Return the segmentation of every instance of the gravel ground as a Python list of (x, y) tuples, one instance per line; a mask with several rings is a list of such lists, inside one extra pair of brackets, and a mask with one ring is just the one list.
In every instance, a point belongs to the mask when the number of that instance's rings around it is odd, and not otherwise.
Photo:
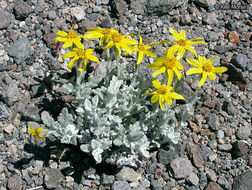
[[(252, 137), (251, 132), (252, 73), (251, 52), (252, 44), (252, 0), (246, 0), (180, 0), (27, 0), (0, 0), (0, 7), (0, 142), (0, 190), (8, 189), (12, 190), (27, 189), (33, 190), (54, 189), (60, 190), (67, 189), (75, 189), (86, 190), (90, 189), (135, 190), (151, 189), (156, 190), (195, 190), (199, 189), (214, 190), (250, 190), (252, 186)], [(63, 76), (69, 79), (73, 76), (62, 62), (62, 55), (56, 51), (56, 46), (53, 41), (57, 30), (68, 31), (74, 19), (76, 23), (76, 28), (78, 32), (83, 34), (87, 29), (97, 26), (117, 29), (124, 34), (131, 32), (141, 32), (145, 43), (154, 41), (159, 42), (166, 39), (173, 39), (167, 28), (172, 27), (178, 30), (185, 29), (189, 38), (202, 37), (207, 41), (207, 46), (195, 46), (198, 53), (209, 58), (216, 54), (219, 58), (214, 61), (216, 66), (224, 65), (230, 70), (217, 79), (218, 83), (205, 83), (199, 92), (200, 99), (195, 106), (195, 115), (188, 118), (188, 127), (184, 128), (178, 145), (166, 145), (157, 150), (153, 150), (151, 158), (140, 161), (128, 158), (129, 162), (123, 165), (110, 159), (96, 165), (93, 159), (83, 153), (76, 147), (60, 144), (56, 141), (49, 138), (36, 140), (27, 131), (27, 125), (39, 126), (41, 122), (40, 116), (43, 110), (50, 110), (56, 115), (67, 102), (62, 99), (60, 88), (54, 81)], [(197, 85), (189, 76), (187, 88), (183, 89), (183, 93), (190, 93)], [(158, 55), (164, 48), (159, 46), (154, 50)], [(98, 57), (103, 57), (102, 52), (95, 52)], [(132, 58), (124, 58), (125, 61)]]

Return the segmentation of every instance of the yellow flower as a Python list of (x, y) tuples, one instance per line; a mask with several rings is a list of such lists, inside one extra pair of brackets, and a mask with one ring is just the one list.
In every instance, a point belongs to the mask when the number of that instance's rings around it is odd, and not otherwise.
[(54, 41), (56, 42), (54, 43), (60, 42), (64, 42), (63, 46), (61, 47), (65, 48), (72, 47), (74, 43), (78, 48), (84, 48), (84, 46), (81, 42), (82, 37), (87, 43), (89, 43), (86, 39), (81, 36), (78, 35), (74, 32), (73, 31), (74, 25), (73, 25), (70, 30), (69, 33), (66, 33), (66, 32), (59, 30), (56, 34), (60, 37), (56, 37)]
[(139, 43), (136, 40), (127, 38), (126, 37), (133, 34), (134, 33), (126, 34), (128, 35), (123, 35), (119, 33), (112, 33), (111, 35), (111, 39), (108, 43), (104, 48), (104, 49), (108, 49), (114, 46), (115, 46), (118, 52), (118, 59), (121, 55), (121, 48), (123, 48), (126, 52), (128, 54), (132, 54), (132, 49), (128, 46), (131, 45), (135, 45)]
[(118, 31), (114, 29), (110, 29), (97, 27), (93, 29), (88, 29), (88, 32), (84, 34), (84, 37), (90, 39), (96, 39), (100, 38), (99, 45), (102, 47), (105, 43), (105, 46), (108, 42), (108, 41), (112, 39), (112, 33), (118, 33)]
[(163, 103), (164, 101), (167, 105), (171, 105), (172, 103), (172, 99), (176, 99), (185, 100), (184, 97), (179, 94), (174, 92), (172, 87), (168, 85), (161, 85), (159, 81), (156, 79), (155, 78), (152, 82), (154, 87), (158, 90), (157, 91), (146, 94), (141, 95), (144, 96), (152, 96), (151, 99), (151, 103), (155, 104), (158, 100), (159, 102), (160, 108), (165, 111), (165, 105)]
[(138, 52), (138, 59), (136, 64), (138, 65), (139, 64), (142, 62), (144, 55), (144, 54), (151, 57), (156, 57), (158, 56), (154, 53), (148, 50), (149, 49), (150, 49), (152, 45), (157, 45), (157, 43), (151, 43), (146, 45), (142, 43), (142, 38), (139, 32), (139, 42), (138, 46), (132, 46), (131, 48), (133, 52), (136, 51)]
[[(198, 44), (205, 44), (203, 45), (207, 44), (205, 43), (203, 38), (197, 38), (189, 40), (186, 40), (186, 34), (184, 30), (181, 30), (179, 34), (177, 31), (170, 27), (169, 30), (170, 32), (173, 36), (175, 40), (176, 41), (163, 40), (165, 41), (160, 42), (160, 44), (168, 42), (175, 43), (170, 49), (170, 50), (174, 50), (175, 53), (178, 52), (177, 56), (181, 58), (182, 58), (186, 51), (187, 50), (191, 52), (197, 57), (196, 51), (190, 46)], [(165, 52), (164, 53), (166, 54), (168, 50)]]
[(63, 57), (63, 59), (68, 58), (73, 58), (69, 61), (68, 66), (68, 67), (71, 71), (73, 66), (73, 65), (77, 60), (78, 64), (78, 71), (85, 71), (87, 64), (87, 60), (94, 61), (92, 62), (97, 62), (99, 65), (99, 60), (96, 56), (92, 55), (91, 54), (95, 51), (92, 49), (88, 49), (80, 48), (82, 49), (73, 48), (72, 51), (69, 52), (64, 54)]
[(187, 58), (186, 61), (191, 65), (197, 68), (192, 68), (187, 71), (186, 74), (186, 75), (197, 74), (202, 74), (202, 78), (201, 79), (197, 85), (198, 87), (202, 85), (203, 85), (207, 78), (208, 76), (209, 78), (209, 79), (213, 81), (216, 79), (216, 75), (214, 74), (220, 74), (227, 71), (228, 69), (225, 67), (215, 67), (212, 65), (213, 61), (216, 57), (215, 55), (212, 59), (206, 60), (206, 58), (202, 56), (198, 56), (198, 60), (196, 60), (192, 58)]
[(44, 136), (40, 136), (40, 135), (44, 128), (42, 127), (35, 129), (34, 129), (30, 126), (28, 126), (28, 130), (34, 137), (35, 138), (45, 138), (48, 134), (48, 130), (47, 132)]
[(174, 71), (180, 81), (182, 77), (182, 74), (177, 70), (179, 70), (183, 71), (183, 67), (180, 63), (180, 59), (174, 55), (174, 51), (168, 51), (166, 57), (160, 57), (154, 60), (153, 64), (146, 66), (151, 69), (159, 69), (153, 73), (152, 76), (153, 77), (155, 78), (159, 74), (167, 72), (168, 74), (168, 85), (171, 85), (174, 77)]

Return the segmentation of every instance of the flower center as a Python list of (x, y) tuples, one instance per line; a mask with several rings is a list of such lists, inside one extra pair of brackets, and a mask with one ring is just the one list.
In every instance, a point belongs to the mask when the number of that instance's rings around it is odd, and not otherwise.
[(158, 94), (166, 94), (167, 92), (167, 90), (165, 86), (163, 84), (157, 91)]
[(77, 49), (77, 53), (78, 57), (84, 58), (85, 56), (85, 52), (86, 54), (85, 50), (83, 50), (79, 49), (78, 51)]
[(206, 72), (212, 72), (214, 69), (215, 68), (211, 65), (213, 64), (207, 63), (206, 62), (203, 66), (203, 70)]
[(140, 44), (138, 47), (139, 50), (144, 51), (145, 51), (145, 47), (144, 44)]
[(70, 31), (68, 35), (68, 38), (73, 38), (71, 39), (76, 38), (79, 36), (74, 32)]
[(119, 43), (122, 39), (122, 38), (121, 34), (114, 33), (113, 35), (112, 33), (112, 38), (115, 43)]
[(102, 34), (106, 35), (110, 34), (110, 29), (104, 29), (102, 32)]
[(167, 69), (171, 69), (175, 66), (176, 62), (176, 59), (174, 58), (170, 58), (172, 59), (167, 58), (165, 62), (163, 64)]
[(186, 46), (186, 41), (184, 40), (179, 40), (178, 43), (179, 46)]

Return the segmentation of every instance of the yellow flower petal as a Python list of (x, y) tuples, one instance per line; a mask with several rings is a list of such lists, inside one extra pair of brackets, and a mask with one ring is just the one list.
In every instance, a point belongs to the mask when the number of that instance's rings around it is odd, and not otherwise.
[(186, 34), (184, 30), (181, 30), (180, 33), (180, 39), (182, 40), (186, 40)]
[(139, 39), (139, 44), (142, 44), (142, 38), (139, 32), (138, 31)]
[(161, 85), (159, 81), (160, 80), (155, 79), (151, 81), (153, 82), (152, 83), (155, 88), (158, 89), (162, 86)]
[(31, 127), (32, 126), (28, 126), (28, 130), (32, 135), (36, 135), (36, 130)]
[(170, 69), (169, 68), (167, 72), (168, 74), (168, 79), (167, 86), (171, 86), (171, 85), (173, 81), (174, 76), (174, 72)]
[(97, 62), (99, 65), (99, 60), (96, 56), (92, 55), (86, 55), (86, 58), (94, 62)]
[(180, 81), (182, 77), (182, 75), (175, 66), (173, 69), (173, 70), (178, 78), (179, 80)]
[(138, 59), (136, 64), (138, 65), (142, 62), (144, 55), (144, 53), (140, 51), (138, 54)]
[(63, 56), (63, 60), (65, 60), (65, 58), (69, 58), (73, 57), (77, 55), (75, 51), (70, 51), (72, 52), (65, 53)]
[(94, 50), (92, 49), (87, 49), (85, 50), (87, 55), (93, 54)]
[(197, 57), (197, 53), (196, 52), (193, 48), (188, 45), (184, 47), (186, 48), (185, 49), (191, 52), (196, 56), (194, 57)]
[(74, 39), (74, 42), (73, 42), (78, 48), (83, 49), (84, 49), (84, 45), (81, 43), (81, 39), (79, 38)]
[(193, 68), (189, 69), (186, 73), (186, 75), (197, 74), (201, 74), (203, 71), (203, 69), (201, 68)]
[(207, 78), (207, 74), (208, 73), (204, 72), (202, 73), (202, 77), (197, 85), (197, 87), (199, 87), (204, 84)]
[(209, 79), (213, 81), (216, 80), (216, 75), (213, 73), (208, 73), (208, 75)]
[(199, 63), (203, 66), (206, 62), (206, 58), (203, 56), (198, 56)]
[(162, 67), (156, 71), (152, 74), (152, 78), (153, 76), (154, 78), (158, 75), (165, 72), (166, 71), (166, 67)]
[(187, 63), (188, 63), (192, 66), (200, 68), (201, 67), (203, 66), (195, 59), (191, 58), (186, 58)]
[(118, 52), (118, 59), (121, 55), (121, 49), (119, 45), (117, 44), (115, 44), (116, 48)]
[(214, 67), (214, 71), (212, 72), (219, 74), (220, 74), (227, 71), (229, 69), (225, 67)]
[(55, 33), (59, 36), (65, 37), (68, 36), (68, 33), (64, 32), (65, 31), (57, 30), (59, 31)]
[(60, 42), (65, 42), (69, 39), (62, 37), (56, 37), (54, 40), (55, 43)]
[(164, 101), (164, 97), (165, 96), (161, 95), (159, 97), (159, 102), (160, 108), (164, 111), (165, 111), (165, 107), (163, 103)]
[(186, 49), (185, 48), (180, 46), (178, 49), (177, 57), (180, 58), (182, 58), (184, 55), (186, 51)]
[(159, 95), (156, 95), (156, 94), (152, 96), (151, 99), (151, 103), (153, 103), (153, 104), (157, 102), (159, 98)]
[(68, 69), (72, 70), (73, 64), (76, 63), (74, 62), (78, 60), (78, 57), (74, 57), (74, 58), (70, 60), (67, 67), (68, 67)]
[(154, 53), (148, 50), (145, 50), (144, 53), (145, 54), (148, 56), (152, 57), (156, 57), (158, 56)]
[(67, 41), (62, 45), (62, 49), (63, 47), (64, 49), (72, 46), (73, 42), (71, 41)]
[(185, 100), (183, 96), (177, 93), (173, 92), (169, 94), (172, 99), (174, 99)]
[(178, 32), (172, 28), (170, 26), (169, 31), (173, 36), (176, 41), (179, 41), (180, 40), (180, 36)]
[(168, 95), (164, 95), (164, 98), (167, 105), (171, 105), (172, 104), (172, 100)]

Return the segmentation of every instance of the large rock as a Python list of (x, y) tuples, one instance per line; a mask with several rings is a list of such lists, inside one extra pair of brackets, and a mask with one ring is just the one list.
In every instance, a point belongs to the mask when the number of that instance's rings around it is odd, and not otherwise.
[(171, 162), (170, 166), (172, 170), (173, 176), (177, 179), (184, 179), (191, 175), (192, 174), (192, 170), (193, 168), (191, 163), (188, 159), (183, 157), (180, 157), (175, 159)]
[(2, 10), (0, 10), (0, 21), (1, 19), (0, 25), (0, 29), (4, 29), (8, 27), (13, 19), (13, 16), (7, 12)]
[(5, 87), (5, 88), (2, 95), (3, 97), (3, 99), (5, 102), (6, 103), (10, 106), (11, 106), (16, 102), (18, 101), (20, 94), (20, 90), (19, 92), (18, 86), (16, 82), (13, 82), (11, 83)]
[(127, 3), (123, 0), (113, 0), (112, 3), (112, 8), (117, 17), (123, 16), (124, 14), (128, 9)]
[(149, 14), (163, 15), (168, 13), (171, 9), (178, 7), (187, 2), (187, 0), (147, 0), (147, 8), (146, 13)]
[(30, 55), (30, 50), (31, 44), (28, 38), (27, 37), (23, 37), (15, 41), (13, 45), (9, 48), (8, 52), (9, 56), (14, 57), (18, 63), (19, 62), (24, 61), (27, 57), (28, 59), (29, 53)]
[(234, 180), (233, 187), (232, 185), (232, 190), (250, 190), (252, 186), (252, 171), (247, 171), (249, 172), (244, 173), (239, 176), (237, 176)]
[(216, 0), (195, 0), (197, 4), (201, 6), (202, 7), (206, 8), (212, 6), (214, 6), (216, 4)]
[(16, 19), (21, 20), (25, 20), (25, 18), (27, 18), (32, 11), (33, 11), (31, 6), (26, 3), (27, 2), (21, 1), (20, 0), (15, 3), (14, 12)]
[(120, 171), (120, 172), (116, 174), (116, 179), (120, 181), (123, 181), (136, 182), (141, 178), (140, 174), (135, 171), (134, 169), (127, 167), (124, 166)]
[(8, 179), (8, 183), (7, 185), (9, 190), (18, 190), (22, 189), (22, 182), (23, 184), (21, 176), (15, 175), (14, 175), (12, 176)]
[(64, 180), (64, 176), (63, 175), (60, 171), (61, 170), (55, 169), (49, 169), (47, 173), (45, 174), (44, 178), (44, 182), (45, 184), (48, 189), (56, 188), (60, 183), (60, 182)]

